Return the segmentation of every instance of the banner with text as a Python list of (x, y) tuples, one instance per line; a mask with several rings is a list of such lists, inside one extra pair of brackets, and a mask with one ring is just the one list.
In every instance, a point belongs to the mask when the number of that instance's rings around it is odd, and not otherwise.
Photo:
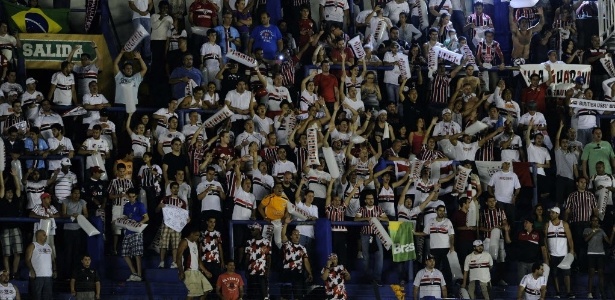
[(547, 96), (550, 97), (564, 98), (566, 90), (571, 89), (574, 85), (575, 78), (582, 76), (585, 78), (585, 83), (583, 86), (584, 89), (589, 87), (588, 83), (590, 82), (591, 70), (591, 65), (563, 64), (551, 64), (551, 74), (548, 74), (544, 64), (526, 64), (520, 66), (520, 71), (528, 87), (530, 84), (530, 75), (537, 74), (541, 77), (541, 82), (545, 82), (548, 80), (548, 76), (551, 76), (552, 82), (547, 92)]
[(389, 231), (391, 238), (393, 242), (392, 248), (393, 262), (400, 262), (412, 260), (415, 260), (416, 258), (415, 246), (413, 234), (414, 231), (413, 224), (409, 222), (389, 221)]
[(600, 101), (581, 99), (571, 98), (569, 107), (574, 108), (583, 108), (592, 110), (607, 111), (615, 111), (615, 102), (604, 101)]
[[(22, 44), (21, 53), (25, 60), (27, 69), (46, 69), (59, 70), (61, 62), (66, 60), (73, 47), (80, 45), (81, 49), (76, 51), (72, 61), (79, 62), (81, 54), (86, 53), (90, 55), (92, 60), (97, 59), (96, 64), (102, 72), (98, 76), (99, 91), (114, 91), (115, 85), (112, 72), (113, 68), (113, 62), (103, 35), (58, 34), (31, 34), (23, 33), (19, 35)], [(94, 41), (102, 57), (96, 57), (96, 52), (91, 46)], [(109, 99), (113, 99), (112, 95), (105, 92), (105, 96)]]

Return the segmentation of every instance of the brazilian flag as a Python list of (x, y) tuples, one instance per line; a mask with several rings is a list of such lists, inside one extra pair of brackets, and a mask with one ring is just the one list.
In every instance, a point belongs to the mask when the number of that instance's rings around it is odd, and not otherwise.
[(10, 24), (12, 28), (18, 28), (20, 33), (69, 33), (70, 29), (68, 21), (70, 9), (49, 9), (31, 8), (13, 4), (7, 1), (3, 1), (6, 12), (9, 18)]

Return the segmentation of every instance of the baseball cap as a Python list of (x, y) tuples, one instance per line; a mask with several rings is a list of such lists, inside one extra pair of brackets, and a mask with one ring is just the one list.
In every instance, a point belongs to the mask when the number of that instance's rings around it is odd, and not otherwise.
[(51, 198), (51, 195), (49, 193), (45, 192), (41, 194), (40, 198), (42, 199), (47, 198)]
[(37, 79), (36, 81), (35, 79), (31, 77), (27, 79), (26, 80), (26, 84), (30, 84), (37, 83)]
[(18, 95), (18, 92), (16, 91), (11, 91), (7, 94), (9, 95), (7, 96)]
[(432, 254), (428, 254), (425, 258), (425, 261), (435, 259), (435, 258)]
[(103, 171), (99, 166), (94, 166), (90, 168), (90, 171), (93, 173), (105, 173), (104, 169)]
[(479, 246), (483, 245), (483, 242), (480, 240), (476, 240), (473, 242), (473, 246)]
[(527, 108), (529, 109), (533, 109), (534, 111), (537, 107), (537, 106), (536, 102), (532, 100), (533, 101), (529, 101), (527, 104)]
[(584, 76), (579, 76), (575, 78), (575, 83), (578, 84), (585, 84), (585, 80)]
[(559, 215), (560, 213), (560, 208), (558, 207), (553, 207), (548, 210), (551, 211), (558, 213)]
[(72, 164), (69, 158), (66, 157), (61, 160), (61, 165), (64, 166), (71, 166)]
[(443, 110), (441, 114), (441, 115), (448, 114), (452, 114), (452, 111), (449, 109), (447, 108)]
[(384, 110), (380, 110), (378, 113), (378, 117), (379, 116), (382, 114), (388, 114), (386, 110), (382, 109)]

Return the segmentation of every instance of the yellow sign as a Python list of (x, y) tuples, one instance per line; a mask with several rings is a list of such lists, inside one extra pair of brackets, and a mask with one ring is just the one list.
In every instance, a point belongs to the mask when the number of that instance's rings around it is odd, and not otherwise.
[(90, 42), (95, 42), (101, 55), (98, 59), (97, 64), (101, 72), (98, 77), (99, 90), (109, 99), (113, 99), (114, 90), (115, 88), (113, 72), (113, 61), (110, 54), (105, 40), (102, 35), (60, 34), (35, 34), (21, 33), (19, 37), (22, 43), (21, 54), (24, 58), (28, 69), (40, 69), (59, 70), (61, 62), (65, 61), (74, 46), (81, 45), (82, 50), (75, 54), (73, 58), (74, 62), (79, 63), (81, 53), (87, 53), (91, 55), (92, 59), (96, 58), (96, 54)]

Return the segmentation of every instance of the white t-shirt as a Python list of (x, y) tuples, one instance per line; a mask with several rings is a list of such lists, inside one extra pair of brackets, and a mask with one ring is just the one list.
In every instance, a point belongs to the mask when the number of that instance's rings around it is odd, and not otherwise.
[(269, 112), (277, 112), (281, 110), (280, 103), (283, 101), (292, 102), (290, 94), (287, 88), (283, 86), (278, 87), (272, 84), (267, 84), (266, 89), (268, 93), (268, 97), (267, 106)]
[(433, 133), (432, 136), (436, 136), (453, 135), (461, 132), (461, 126), (455, 122), (453, 121), (449, 122), (439, 121), (434, 127)]
[[(83, 105), (92, 105), (105, 104), (109, 103), (105, 96), (101, 94), (97, 94), (95, 95), (88, 93), (83, 96)], [(91, 110), (89, 110), (87, 116), (83, 118), (83, 124), (88, 124), (99, 119), (100, 115), (99, 111)]]
[(407, 1), (403, 1), (402, 3), (398, 3), (394, 0), (393, 0), (389, 2), (385, 5), (384, 11), (384, 15), (388, 17), (392, 22), (394, 24), (398, 23), (399, 19), (399, 15), (402, 11), (406, 13), (410, 12), (409, 6)]
[[(205, 197), (201, 201), (202, 205), (201, 206), (201, 211), (212, 210), (221, 211), (221, 203), (220, 192), (215, 189), (211, 189)], [(212, 180), (214, 181), (208, 181), (207, 179), (203, 178), (202, 182), (198, 185), (196, 190), (197, 194), (200, 194), (206, 190), (210, 186), (218, 187), (221, 191), (223, 189), (222, 185), (218, 181)]]
[[(451, 8), (452, 10), (452, 4), (450, 0), (445, 0), (445, 1), (440, 10), (439, 13), (440, 14), (445, 13), (443, 12), (449, 13), (448, 8)], [(435, 6), (437, 8), (440, 4), (443, 1), (441, 0), (429, 0), (429, 4), (428, 7), (430, 8)]]
[(540, 278), (535, 279), (533, 274), (526, 274), (522, 279), (519, 285), (524, 288), (524, 300), (537, 300), (541, 299), (541, 288), (547, 285), (547, 279), (543, 276), (538, 277)]
[[(309, 206), (302, 202), (301, 202), (297, 204), (296, 203), (296, 207), (303, 210), (316, 218), (318, 218), (318, 208), (317, 206), (313, 204)], [(295, 228), (299, 231), (300, 235), (307, 236), (305, 237), (313, 238), (315, 237), (314, 233), (314, 229), (313, 225), (299, 225)], [(305, 221), (305, 219), (297, 219), (300, 221)]]
[[(522, 140), (518, 135), (514, 135), (510, 143), (509, 147), (501, 150), (501, 161), (505, 161), (509, 160), (515, 162), (520, 162), (520, 156), (519, 149), (522, 149)], [(508, 135), (500, 134), (494, 138), (494, 139), (499, 147), (503, 142), (508, 140), (510, 136)]]
[(219, 59), (222, 55), (220, 46), (217, 44), (211, 44), (210, 42), (206, 42), (201, 46), (200, 53), (203, 58), (203, 63), (209, 72), (215, 71), (220, 69), (220, 63)]
[[(138, 10), (143, 11), (148, 11), (148, 0), (128, 0), (128, 2), (133, 2), (133, 3)], [(132, 18), (133, 20), (139, 18), (150, 18), (150, 14), (148, 13), (147, 15), (143, 16), (133, 11), (132, 16)]]
[(484, 251), (479, 254), (473, 252), (466, 256), (464, 264), (464, 271), (469, 271), (469, 281), (471, 282), (477, 280), (481, 282), (486, 283), (491, 281), (490, 269), (493, 265), (493, 260), (489, 252)]
[[(82, 148), (86, 150), (93, 150), (97, 151), (101, 153), (105, 153), (109, 152), (110, 148), (109, 145), (106, 140), (104, 140), (101, 135), (100, 139), (89, 138), (84, 141), (82, 145)], [(86, 156), (86, 168), (89, 168), (88, 169), (93, 166), (96, 165), (95, 162), (92, 157), (92, 156), (87, 155), (89, 156)], [(103, 160), (104, 162), (104, 157)]]
[(56, 86), (53, 96), (53, 103), (59, 105), (67, 106), (72, 104), (72, 89), (74, 88), (75, 80), (74, 76), (72, 73), (67, 76), (60, 72), (56, 72), (52, 77), (51, 84)]
[[(252, 93), (249, 91), (245, 91), (240, 94), (236, 90), (232, 90), (227, 93), (225, 98), (225, 102), (230, 102), (230, 107), (243, 110), (249, 109), (252, 97)], [(250, 118), (249, 114), (244, 115), (235, 113), (231, 117), (231, 121), (242, 120), (246, 120)]]
[(454, 160), (461, 161), (467, 160), (474, 161), (476, 153), (480, 147), (479, 148), (478, 142), (474, 142), (469, 144), (459, 141), (458, 140), (456, 145), (454, 145)]
[(251, 193), (244, 191), (242, 187), (238, 186), (235, 190), (234, 200), (234, 207), (232, 216), (232, 220), (249, 220), (252, 215), (252, 211), (256, 208), (256, 203), (254, 195)]
[(400, 58), (403, 54), (399, 52), (394, 55), (391, 51), (385, 53), (383, 60), (383, 62), (395, 63), (392, 70), (389, 70), (385, 71), (384, 78), (384, 83), (392, 84), (395, 85), (399, 85), (399, 77), (401, 73), (399, 66), (397, 63)]
[(324, 6), (324, 19), (328, 21), (343, 22), (344, 16), (344, 10), (349, 10), (349, 6), (347, 0), (320, 0), (320, 6)]
[[(70, 151), (74, 151), (73, 145), (70, 139), (67, 138), (63, 136), (61, 140), (56, 139), (58, 138), (53, 137), (47, 140), (48, 145), (50, 150), (54, 150), (58, 148), (58, 146), (63, 145), (65, 146), (64, 150), (60, 153), (58, 154), (63, 155), (67, 155)], [(49, 160), (48, 163), (48, 170), (55, 170), (61, 167), (61, 165), (60, 160)]]
[(131, 100), (136, 104), (138, 104), (138, 89), (143, 79), (140, 73), (135, 73), (131, 76), (127, 77), (120, 71), (115, 77), (116, 89), (115, 104), (126, 104), (127, 100)]
[(265, 136), (271, 132), (271, 127), (274, 123), (272, 119), (268, 117), (262, 118), (257, 115), (255, 115), (252, 119), (254, 123), (254, 131), (263, 134), (264, 132)]
[(297, 174), (297, 170), (295, 164), (291, 161), (288, 160), (284, 161), (278, 160), (273, 166), (272, 171), (272, 175), (273, 177), (282, 178), (285, 173), (285, 172), (289, 171), (294, 174)]
[(424, 234), (429, 234), (430, 238), (430, 249), (438, 249), (449, 248), (450, 244), (449, 235), (454, 235), (454, 229), (451, 221), (447, 218), (442, 219), (441, 221), (437, 221), (437, 218), (433, 218), (424, 229)]
[(492, 175), (488, 185), (494, 187), (494, 194), (497, 201), (510, 204), (512, 202), (512, 198), (515, 189), (519, 189), (521, 186), (518, 178), (516, 174), (511, 170), (507, 172), (499, 171)]
[[(551, 160), (551, 157), (548, 150), (544, 147), (538, 147), (530, 143), (527, 147), (528, 162), (532, 162), (541, 164), (545, 164), (546, 162)], [(546, 175), (544, 169), (545, 168), (539, 167), (537, 169), (537, 174), (545, 176)]]
[(324, 171), (314, 169), (310, 169), (307, 174), (308, 182), (308, 188), (314, 192), (314, 198), (326, 198), (327, 184), (331, 179), (330, 174)]

